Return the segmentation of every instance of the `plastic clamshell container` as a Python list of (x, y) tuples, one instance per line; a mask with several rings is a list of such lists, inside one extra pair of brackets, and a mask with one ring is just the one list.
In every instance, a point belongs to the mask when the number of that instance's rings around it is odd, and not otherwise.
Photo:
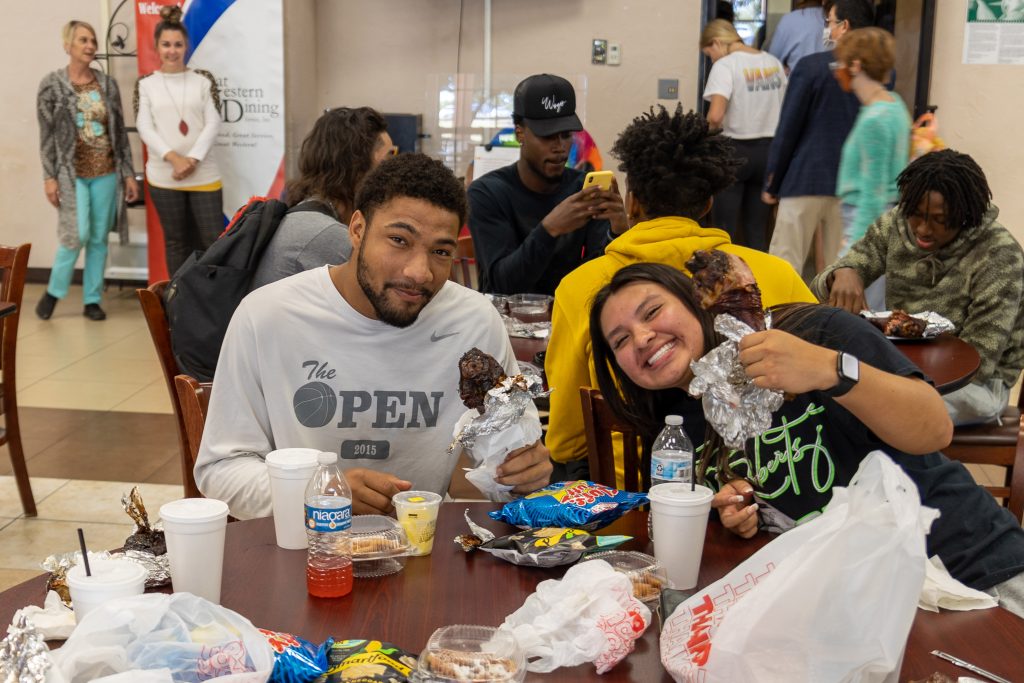
[(459, 681), (478, 683), (522, 682), (526, 675), (525, 657), (515, 638), (510, 632), (487, 626), (465, 625), (449, 625), (437, 629), (432, 635), (418, 660), (417, 670), (409, 680), (424, 683), (445, 683)]
[(359, 578), (369, 578), (389, 575), (401, 571), (406, 563), (406, 556), (411, 552), (411, 545), (405, 532), (397, 521), (390, 517), (379, 515), (354, 515), (352, 519), (350, 530), (352, 553), (353, 576)]
[(641, 552), (631, 551), (612, 550), (587, 555), (585, 561), (601, 559), (609, 563), (615, 571), (625, 574), (630, 580), (633, 585), (633, 593), (636, 598), (652, 609), (659, 603), (661, 590), (670, 586), (667, 577), (667, 573), (655, 557)]

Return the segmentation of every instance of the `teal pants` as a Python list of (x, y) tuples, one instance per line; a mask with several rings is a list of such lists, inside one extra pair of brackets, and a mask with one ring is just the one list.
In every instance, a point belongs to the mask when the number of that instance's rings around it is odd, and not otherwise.
[(83, 279), (83, 304), (100, 304), (108, 247), (108, 234), (114, 222), (116, 192), (118, 184), (118, 174), (112, 173), (94, 178), (76, 178), (76, 205), (79, 240), (79, 249), (70, 249), (60, 244), (58, 248), (47, 289), (49, 294), (61, 300), (67, 296), (75, 265), (82, 246), (86, 249)]

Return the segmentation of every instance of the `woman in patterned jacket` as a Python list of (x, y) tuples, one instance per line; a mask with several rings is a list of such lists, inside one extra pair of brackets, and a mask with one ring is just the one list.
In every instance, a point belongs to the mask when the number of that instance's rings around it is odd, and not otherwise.
[(37, 113), (40, 129), (40, 150), (44, 176), (44, 190), (48, 200), (58, 211), (58, 230), (59, 244), (46, 291), (36, 308), (37, 316), (50, 319), (57, 301), (67, 295), (75, 263), (83, 246), (86, 250), (83, 284), (83, 315), (94, 321), (104, 320), (106, 315), (100, 306), (109, 230), (116, 225), (122, 244), (127, 244), (128, 228), (125, 204), (138, 198), (139, 188), (134, 178), (131, 153), (124, 125), (118, 86), (112, 78), (90, 66), (98, 49), (95, 30), (86, 22), (72, 21), (64, 26), (62, 33), (64, 47), (70, 58), (68, 66), (55, 71), (42, 78), (37, 98)]

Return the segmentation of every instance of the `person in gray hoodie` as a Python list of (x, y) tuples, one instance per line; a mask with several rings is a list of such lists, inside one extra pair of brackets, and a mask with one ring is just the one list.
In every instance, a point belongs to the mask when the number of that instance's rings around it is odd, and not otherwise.
[(950, 149), (927, 154), (911, 163), (898, 177), (899, 204), (872, 224), (863, 238), (855, 243), (848, 254), (824, 270), (810, 285), (819, 300), (855, 313), (865, 309), (864, 287), (885, 274), (886, 307), (914, 313), (927, 310), (939, 313), (954, 323), (957, 336), (974, 346), (981, 358), (980, 369), (970, 385), (943, 397), (955, 426), (993, 421), (1002, 411), (1024, 365), (1024, 249), (997, 219), (999, 209), (990, 202), (992, 195), (981, 167), (969, 156)]
[(349, 108), (329, 109), (321, 116), (303, 142), (299, 158), (299, 177), (287, 185), (287, 202), (290, 208), (264, 253), (254, 277), (253, 289), (300, 272), (328, 264), (339, 265), (349, 260), (352, 249), (348, 234), (348, 222), (353, 211), (356, 193), (364, 178), (395, 150), (384, 116), (370, 107)]

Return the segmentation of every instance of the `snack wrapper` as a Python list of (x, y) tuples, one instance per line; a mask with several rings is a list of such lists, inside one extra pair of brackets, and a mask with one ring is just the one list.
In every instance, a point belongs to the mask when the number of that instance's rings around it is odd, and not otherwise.
[(739, 358), (739, 340), (754, 330), (727, 313), (715, 317), (715, 330), (727, 338), (727, 340), (690, 365), (694, 375), (688, 391), (694, 397), (703, 396), (704, 415), (727, 446), (734, 449), (741, 449), (747, 440), (758, 436), (772, 425), (772, 413), (782, 406), (784, 392), (756, 387), (746, 374)]
[(543, 433), (533, 402), (535, 398), (548, 395), (539, 376), (532, 374), (522, 374), (507, 378), (487, 393), (482, 414), (476, 409), (469, 409), (460, 418), (455, 427), (449, 453), (460, 443), (472, 457), (475, 467), (467, 472), (466, 478), (491, 500), (500, 502), (511, 500), (510, 492), (512, 487), (495, 482), (496, 470), (503, 463), (510, 452), (538, 441)]
[(272, 631), (260, 628), (259, 630), (266, 638), (274, 653), (274, 665), (268, 683), (313, 683), (328, 671), (327, 651), (333, 643), (332, 638), (319, 646), (291, 634)]
[(517, 565), (526, 566), (551, 567), (574, 563), (586, 554), (609, 550), (631, 540), (632, 536), (618, 535), (598, 536), (581, 529), (547, 527), (538, 529), (529, 529), (517, 533), (499, 537), (473, 522), (469, 517), (467, 509), (465, 518), (473, 533), (458, 537), (454, 540), (467, 552), (477, 549)]
[[(915, 313), (908, 313), (911, 317), (925, 322), (925, 328), (920, 338), (925, 339), (932, 338), (944, 333), (950, 333), (955, 332), (955, 325), (945, 317), (933, 311), (923, 311)], [(879, 311), (861, 310), (860, 315), (871, 322), (880, 321), (884, 324), (894, 312), (889, 310)]]
[(585, 480), (576, 480), (551, 484), (522, 498), (505, 504), (500, 510), (489, 512), (489, 516), (493, 519), (524, 528), (561, 527), (592, 531), (608, 525), (628, 511), (648, 502), (647, 494), (621, 491)]
[(356, 682), (361, 683), (389, 683), (407, 680), (418, 662), (416, 656), (392, 644), (376, 640), (358, 639), (336, 640), (327, 650), (328, 672), (324, 683)]

